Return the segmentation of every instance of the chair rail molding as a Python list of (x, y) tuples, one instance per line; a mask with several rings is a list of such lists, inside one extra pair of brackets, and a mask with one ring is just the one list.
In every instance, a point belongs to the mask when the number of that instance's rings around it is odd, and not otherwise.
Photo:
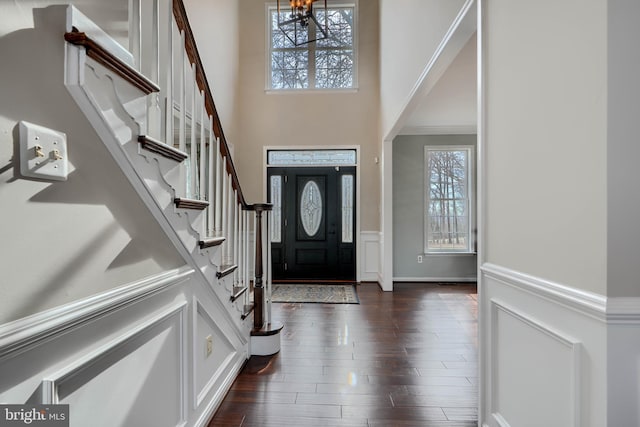
[(109, 291), (83, 299), (0, 326), (0, 362), (8, 357), (13, 357), (35, 346), (43, 343), (71, 330), (81, 327), (89, 322), (108, 315), (118, 310), (153, 296), (170, 288), (186, 282), (193, 273), (193, 269), (187, 267), (161, 273)]
[(485, 263), (479, 268), (485, 277), (490, 277), (504, 284), (535, 295), (544, 297), (558, 303), (569, 306), (572, 309), (602, 321), (606, 321), (607, 303), (607, 298), (601, 295), (567, 286), (490, 263)]

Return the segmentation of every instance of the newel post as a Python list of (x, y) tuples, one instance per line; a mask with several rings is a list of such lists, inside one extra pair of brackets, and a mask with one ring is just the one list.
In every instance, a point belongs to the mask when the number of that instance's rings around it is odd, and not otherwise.
[(264, 316), (265, 312), (264, 305), (265, 303), (263, 277), (264, 273), (263, 269), (264, 261), (263, 263), (262, 212), (269, 211), (273, 208), (271, 204), (254, 204), (253, 209), (256, 215), (256, 227), (255, 234), (256, 238), (255, 269), (254, 298), (255, 307), (254, 310), (254, 329), (256, 330), (260, 329), (264, 326), (265, 320)]

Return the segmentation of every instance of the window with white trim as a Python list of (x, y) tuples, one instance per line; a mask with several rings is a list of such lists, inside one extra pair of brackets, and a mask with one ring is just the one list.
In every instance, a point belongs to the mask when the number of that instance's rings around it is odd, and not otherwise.
[(444, 146), (425, 146), (425, 253), (459, 252), (464, 253), (469, 253), (473, 251), (472, 219), (472, 208), (471, 201), (473, 185), (472, 178), (472, 163), (473, 147), (469, 146), (458, 147)]
[[(355, 4), (347, 5), (331, 5), (327, 8), (328, 38), (297, 46), (278, 28), (278, 13), (275, 7), (268, 8), (269, 50), (267, 84), (268, 90), (312, 90), (353, 89), (357, 87), (356, 56), (356, 15)], [(324, 10), (316, 10), (318, 21), (324, 22)], [(289, 10), (281, 10), (282, 20), (288, 19)], [(309, 39), (315, 38), (315, 34), (308, 34)], [(312, 25), (308, 31), (315, 31)]]

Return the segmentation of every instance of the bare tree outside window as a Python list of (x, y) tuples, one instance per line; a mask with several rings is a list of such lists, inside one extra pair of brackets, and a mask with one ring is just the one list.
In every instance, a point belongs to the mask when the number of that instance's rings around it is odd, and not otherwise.
[(470, 166), (471, 148), (446, 149), (430, 147), (426, 147), (426, 208), (425, 231), (425, 252), (470, 252), (471, 248), (470, 223), (470, 199), (469, 192), (471, 180), (470, 175)]
[[(355, 87), (355, 12), (354, 6), (342, 7), (327, 8), (327, 16), (329, 33), (327, 38), (299, 46), (295, 46), (278, 27), (278, 11), (270, 8), (270, 71), (269, 88), (274, 90), (335, 89), (347, 89)], [(319, 22), (325, 22), (324, 10), (318, 10), (317, 17)], [(288, 12), (281, 12), (281, 20), (288, 20)], [(315, 28), (309, 27), (303, 30), (313, 32)], [(314, 39), (316, 34), (308, 34), (309, 38)], [(305, 34), (302, 38), (308, 38)]]

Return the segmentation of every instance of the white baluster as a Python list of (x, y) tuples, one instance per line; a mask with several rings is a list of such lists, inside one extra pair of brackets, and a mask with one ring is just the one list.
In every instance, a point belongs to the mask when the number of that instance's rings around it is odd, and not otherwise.
[(244, 272), (244, 286), (249, 287), (250, 278), (249, 275), (249, 261), (250, 263), (249, 254), (249, 238), (250, 234), (249, 221), (249, 211), (244, 210), (243, 213), (245, 227), (244, 240), (244, 264), (243, 268)]
[[(237, 189), (234, 193), (234, 232), (233, 255), (233, 263), (239, 266), (239, 206), (237, 200)], [(236, 273), (236, 280), (238, 278)], [(236, 271), (237, 274), (237, 268)]]
[[(186, 152), (186, 75), (185, 65), (186, 61), (186, 49), (181, 48), (179, 71), (179, 81), (180, 85), (179, 90), (179, 148), (181, 151)], [(180, 31), (181, 43), (180, 47), (183, 47), (185, 42), (185, 35), (184, 31)]]
[(198, 174), (197, 139), (196, 141), (197, 129), (197, 120), (198, 116), (197, 109), (199, 106), (196, 102), (199, 92), (196, 77), (196, 68), (195, 64), (190, 64), (192, 81), (193, 87), (191, 88), (191, 102), (190, 109), (191, 113), (190, 146), (190, 168), (191, 172), (189, 185), (191, 190), (190, 193), (193, 198), (198, 198), (198, 190), (197, 186), (198, 178)]
[(220, 147), (220, 139), (219, 136), (216, 140), (216, 149), (215, 153), (216, 159), (216, 179), (215, 186), (216, 184), (215, 195), (216, 199), (215, 208), (215, 228), (216, 232), (221, 233), (218, 235), (222, 236), (221, 229), (222, 231), (222, 214), (223, 210), (222, 201), (222, 192), (224, 187), (222, 185), (223, 180), (222, 177), (224, 173), (224, 167), (221, 154)]
[(228, 237), (226, 249), (227, 259), (227, 264), (231, 265), (233, 262), (233, 255), (232, 251), (233, 245), (233, 214), (235, 206), (235, 202), (233, 198), (233, 180), (231, 179), (231, 175), (229, 175), (228, 186), (228, 202), (227, 209), (228, 207), (227, 222), (227, 233)]
[[(257, 229), (257, 216), (255, 212), (255, 211), (252, 212), (253, 220), (253, 239), (253, 243), (251, 249), (251, 255), (253, 258), (253, 262), (249, 265), (254, 267), (252, 278), (255, 286), (255, 278), (256, 274), (255, 267), (255, 259), (257, 243), (256, 231)], [(254, 304), (258, 302), (254, 300)]]
[(168, 16), (168, 22), (166, 22), (169, 30), (167, 34), (167, 44), (165, 53), (168, 55), (169, 63), (168, 67), (164, 68), (167, 74), (165, 81), (166, 88), (165, 93), (164, 117), (165, 121), (165, 132), (163, 140), (169, 145), (174, 146), (173, 115), (174, 91), (174, 84), (175, 62), (173, 46), (174, 45), (175, 29), (172, 7), (172, 2), (168, 1), (165, 12)]
[(199, 159), (200, 161), (199, 192), (201, 200), (206, 200), (206, 164), (207, 157), (206, 154), (206, 145), (205, 120), (204, 92), (200, 90), (200, 95), (198, 100), (200, 105), (200, 155)]
[(246, 222), (245, 211), (240, 210), (240, 258), (238, 264), (238, 268), (240, 271), (240, 286), (245, 287), (246, 285), (246, 277), (244, 269), (245, 257), (246, 256), (245, 249), (246, 245), (245, 236), (247, 233), (247, 226)]
[[(227, 232), (226, 214), (227, 212), (227, 176), (226, 169), (224, 165), (225, 159), (226, 158), (222, 157), (221, 171), (222, 177), (220, 196), (221, 196), (221, 216), (220, 229), (221, 235), (228, 239)], [(223, 244), (226, 246), (226, 243)]]
[(129, 33), (130, 31), (129, 44), (129, 49), (133, 57), (138, 70), (141, 70), (141, 54), (142, 36), (141, 1), (139, 0), (131, 0), (131, 15)]
[(208, 141), (209, 141), (208, 150), (208, 181), (207, 190), (209, 205), (207, 215), (208, 213), (208, 231), (207, 236), (214, 236), (215, 230), (215, 211), (217, 208), (217, 201), (214, 202), (215, 195), (214, 188), (214, 175), (217, 171), (217, 169), (213, 162), (215, 148), (213, 130), (212, 126), (213, 120), (212, 116), (208, 116), (208, 132), (209, 136)]
[[(159, 33), (160, 29), (159, 15), (159, 0), (153, 0), (152, 6), (153, 8), (152, 13), (151, 34), (152, 32), (151, 42), (150, 75), (150, 79), (156, 83), (160, 83), (160, 51), (159, 43), (160, 37)], [(162, 113), (160, 103), (160, 94), (154, 91), (148, 98), (148, 117), (147, 132), (152, 136), (156, 138), (161, 138), (161, 133), (162, 125), (161, 121)]]

